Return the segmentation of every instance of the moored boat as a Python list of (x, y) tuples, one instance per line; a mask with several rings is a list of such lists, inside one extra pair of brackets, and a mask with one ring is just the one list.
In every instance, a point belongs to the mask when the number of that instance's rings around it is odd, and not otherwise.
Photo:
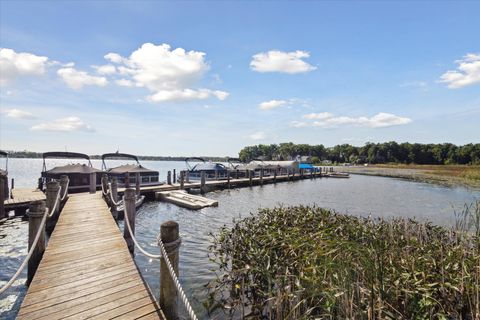
[[(136, 177), (138, 173), (140, 177), (140, 186), (153, 186), (162, 184), (159, 180), (159, 172), (154, 170), (149, 169), (142, 166), (139, 161), (137, 156), (131, 154), (121, 153), (115, 152), (117, 153), (106, 153), (101, 156), (102, 160), (102, 168), (107, 174), (109, 178), (116, 177), (119, 187), (125, 187), (126, 183), (127, 175), (128, 177), (128, 181), (130, 185), (136, 185)], [(133, 160), (136, 164), (126, 164), (118, 166), (112, 168), (108, 168), (106, 161), (108, 159), (117, 159)]]
[[(200, 180), (203, 172), (204, 172), (205, 178), (207, 180), (227, 179), (229, 174), (228, 169), (222, 164), (209, 161), (206, 161), (202, 158), (195, 157), (185, 158), (185, 162), (188, 170), (189, 180)], [(191, 162), (196, 162), (198, 163), (192, 166)]]
[[(89, 156), (85, 154), (72, 152), (47, 152), (43, 154), (43, 167), (39, 181), (39, 189), (44, 191), (46, 187), (46, 183), (53, 180), (59, 180), (62, 175), (68, 176), (69, 182), (68, 192), (71, 193), (90, 191), (91, 179), (95, 179), (94, 183), (97, 190), (101, 187), (101, 175), (102, 171), (93, 167)], [(49, 158), (66, 159), (83, 159), (85, 163), (73, 163), (55, 167), (51, 169), (47, 170), (46, 160)]]

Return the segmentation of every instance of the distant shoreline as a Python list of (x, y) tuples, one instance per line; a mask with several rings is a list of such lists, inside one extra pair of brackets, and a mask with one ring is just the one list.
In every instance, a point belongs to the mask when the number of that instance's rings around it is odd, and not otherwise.
[(350, 166), (342, 167), (338, 170), (353, 174), (377, 176), (397, 178), (442, 185), (452, 187), (461, 186), (474, 189), (480, 189), (480, 166), (460, 165), (371, 165), (367, 166)]

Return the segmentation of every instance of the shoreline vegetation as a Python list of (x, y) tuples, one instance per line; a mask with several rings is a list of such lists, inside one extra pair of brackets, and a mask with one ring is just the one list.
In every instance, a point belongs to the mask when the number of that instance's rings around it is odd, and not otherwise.
[(213, 243), (210, 249), (210, 257), (218, 266), (215, 279), (208, 284), (210, 296), (204, 305), (212, 312), (221, 308), (230, 318), (270, 319), (480, 319), (480, 200), (455, 215), (456, 223), (451, 229), (409, 219), (397, 218), (388, 220), (358, 217), (341, 214), (323, 208), (303, 206), (262, 209), (258, 213), (234, 222), (233, 227), (223, 227), (213, 238)]
[(462, 186), (474, 189), (480, 189), (480, 165), (412, 165), (390, 164), (376, 164), (378, 165), (360, 166), (348, 166), (342, 167), (338, 170), (354, 174), (389, 177), (443, 185), (451, 187)]

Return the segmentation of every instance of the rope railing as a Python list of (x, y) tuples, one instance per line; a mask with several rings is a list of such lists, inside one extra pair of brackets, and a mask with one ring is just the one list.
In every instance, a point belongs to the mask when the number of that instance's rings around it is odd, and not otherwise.
[[(119, 201), (118, 202), (113, 199), (113, 194), (111, 184), (112, 183), (108, 183), (109, 189), (107, 192), (109, 195), (111, 201), (113, 205), (118, 206), (123, 202)], [(102, 186), (102, 192), (103, 190), (103, 184)]]
[(16, 272), (11, 278), (0, 290), (0, 295), (10, 288), (13, 283), (14, 283), (25, 267), (28, 263), (35, 249), (40, 238), (42, 232), (44, 232), (47, 218), (51, 218), (55, 212), (57, 207), (59, 203), (65, 200), (68, 193), (68, 188), (69, 182), (68, 180), (63, 196), (60, 196), (61, 189), (58, 190), (56, 197), (55, 203), (52, 209), (46, 208), (39, 227), (32, 244), (24, 260)]
[[(155, 259), (161, 259), (163, 258), (167, 266), (170, 275), (175, 285), (176, 289), (179, 294), (184, 305), (189, 315), (192, 320), (196, 320), (198, 319), (195, 314), (193, 309), (190, 304), (176, 275), (172, 266), (164, 245), (159, 236), (158, 241), (160, 246), (160, 250), (161, 254), (159, 255), (152, 254), (144, 250), (137, 241), (131, 228), (127, 213), (125, 213), (125, 224), (130, 232), (131, 238), (138, 250), (148, 257)], [(178, 246), (181, 242), (181, 238), (179, 238), (172, 243), (164, 244), (170, 247)]]

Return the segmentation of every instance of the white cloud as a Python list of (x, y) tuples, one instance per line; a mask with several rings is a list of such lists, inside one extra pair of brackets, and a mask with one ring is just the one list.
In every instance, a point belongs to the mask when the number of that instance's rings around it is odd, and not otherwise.
[(452, 89), (456, 89), (475, 84), (480, 83), (480, 54), (473, 54), (471, 53), (466, 55), (462, 59), (455, 61), (458, 65), (457, 70), (450, 70), (443, 74), (440, 78), (439, 82), (446, 83), (448, 87)]
[(30, 112), (14, 108), (13, 109), (9, 109), (3, 110), (2, 111), (6, 116), (6, 117), (18, 119), (35, 119), (36, 117), (31, 113)]
[(419, 89), (420, 91), (427, 92), (428, 90), (428, 83), (424, 81), (411, 81), (409, 82), (405, 82), (399, 85), (401, 87), (410, 87)]
[(273, 50), (265, 53), (263, 52), (254, 55), (250, 65), (251, 69), (258, 72), (279, 72), (292, 74), (299, 73), (303, 73), (315, 70), (315, 67), (302, 60), (303, 58), (307, 58), (311, 55), (307, 52), (298, 50), (293, 52), (285, 52)]
[(351, 125), (375, 128), (387, 127), (407, 124), (411, 122), (411, 119), (388, 113), (379, 113), (370, 118), (365, 116), (359, 117), (337, 116), (327, 112), (315, 113), (304, 115), (302, 118), (317, 121), (309, 122), (292, 121), (290, 125), (297, 128), (306, 127), (318, 127), (331, 128), (343, 125)]
[(264, 140), (266, 137), (265, 133), (261, 131), (259, 131), (254, 133), (250, 135), (249, 134), (249, 138), (253, 140)]
[(122, 57), (115, 53), (110, 53), (104, 56), (106, 59), (119, 65), (116, 72), (124, 77), (118, 84), (131, 86), (132, 82), (137, 87), (144, 87), (153, 93), (147, 99), (152, 102), (179, 101), (183, 101), (215, 97), (222, 100), (229, 96), (227, 92), (202, 88), (198, 89), (193, 88), (202, 78), (205, 73), (209, 70), (209, 66), (205, 59), (205, 53), (196, 51), (186, 51), (181, 48), (172, 49), (168, 44), (155, 45), (151, 43), (145, 43), (127, 58)]
[(228, 93), (223, 91), (214, 91), (207, 89), (201, 89), (197, 90), (189, 89), (183, 89), (181, 90), (165, 90), (159, 91), (151, 96), (147, 97), (148, 100), (154, 102), (177, 101), (203, 100), (211, 97), (215, 97), (220, 100), (224, 100), (228, 97)]
[(111, 61), (111, 62), (119, 64), (124, 62), (124, 58), (119, 55), (120, 54), (113, 53), (109, 53), (104, 56), (105, 59)]
[(0, 85), (4, 85), (18, 77), (24, 75), (44, 75), (47, 64), (48, 58), (43, 56), (39, 56), (29, 53), (18, 53), (11, 49), (5, 48), (0, 48)]
[(302, 118), (307, 119), (321, 119), (319, 120), (330, 118), (334, 115), (328, 112), (322, 112), (320, 113), (312, 113), (304, 115)]
[(38, 131), (54, 131), (67, 132), (76, 131), (93, 132), (94, 130), (93, 128), (85, 123), (78, 117), (71, 116), (66, 118), (57, 119), (52, 122), (48, 123), (43, 123), (32, 127), (31, 130)]
[(136, 84), (132, 81), (127, 79), (118, 79), (120, 80), (116, 80), (115, 83), (120, 86), (130, 87), (134, 87), (135, 85)]
[(83, 71), (79, 71), (73, 68), (62, 68), (57, 71), (57, 73), (63, 80), (68, 86), (74, 89), (80, 89), (85, 86), (89, 85), (104, 86), (108, 83), (107, 79), (104, 77), (93, 76), (88, 74), (88, 73)]
[(284, 106), (289, 102), (285, 100), (271, 100), (269, 101), (263, 102), (259, 104), (259, 108), (263, 110), (268, 110), (283, 106)]
[(114, 74), (116, 73), (116, 69), (115, 66), (107, 64), (107, 65), (96, 66), (92, 66), (97, 72), (98, 73), (102, 75), (109, 75)]

